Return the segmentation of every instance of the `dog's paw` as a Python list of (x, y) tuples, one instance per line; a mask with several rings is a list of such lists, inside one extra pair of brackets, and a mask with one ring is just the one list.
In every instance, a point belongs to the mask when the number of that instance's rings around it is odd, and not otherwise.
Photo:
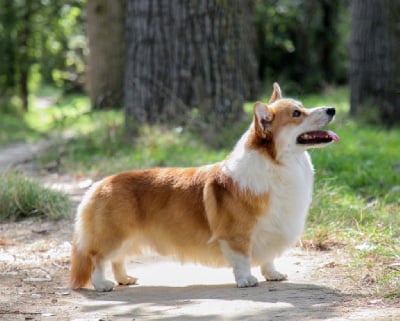
[(95, 283), (97, 284), (93, 284), (96, 290), (96, 291), (101, 292), (109, 292), (113, 290), (115, 285), (115, 283), (111, 281), (107, 280), (103, 280), (100, 282)]
[(282, 281), (287, 280), (288, 276), (285, 274), (279, 272), (275, 270), (273, 271), (264, 272), (264, 276), (267, 281)]
[(136, 284), (138, 279), (134, 277), (128, 276), (123, 276), (125, 277), (120, 277), (115, 281), (117, 281), (119, 285), (131, 285)]
[(249, 276), (237, 279), (236, 281), (237, 283), (237, 287), (240, 288), (250, 287), (254, 287), (258, 285), (258, 281), (257, 278), (251, 275), (249, 275)]

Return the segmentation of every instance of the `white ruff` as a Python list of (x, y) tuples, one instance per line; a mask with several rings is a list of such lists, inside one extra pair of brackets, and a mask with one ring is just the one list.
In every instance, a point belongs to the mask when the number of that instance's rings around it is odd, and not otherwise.
[(271, 165), (266, 159), (256, 151), (247, 150), (245, 145), (249, 135), (249, 129), (241, 138), (236, 145), (233, 151), (226, 160), (222, 163), (222, 170), (227, 176), (231, 177), (236, 184), (243, 190), (248, 190), (257, 195), (266, 193), (269, 190)]
[(282, 166), (276, 166), (270, 177), (270, 205), (268, 213), (260, 217), (258, 223), (253, 230), (252, 239), (252, 252), (254, 260), (267, 262), (271, 261), (276, 257), (282, 254), (284, 250), (295, 243), (300, 236), (303, 230), (308, 210), (311, 202), (313, 185), (313, 170), (308, 153), (305, 152), (286, 158), (287, 162)]
[(282, 153), (278, 165), (254, 150), (247, 150), (246, 143), (250, 132), (246, 132), (239, 141), (230, 156), (224, 161), (222, 169), (227, 176), (228, 174), (242, 190), (247, 190), (257, 195), (268, 193), (269, 199), (269, 207), (267, 213), (260, 217), (252, 233), (252, 258), (258, 262), (270, 262), (287, 248), (295, 243), (302, 233), (306, 217), (311, 201), (313, 185), (313, 167), (309, 156), (306, 151), (293, 150)]

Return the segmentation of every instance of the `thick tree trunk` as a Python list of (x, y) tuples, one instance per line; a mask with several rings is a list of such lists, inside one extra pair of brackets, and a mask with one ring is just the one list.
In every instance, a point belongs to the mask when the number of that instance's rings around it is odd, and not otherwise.
[(355, 115), (362, 115), (368, 119), (391, 125), (400, 123), (400, 6), (400, 0), (351, 0), (351, 13), (352, 21), (350, 50), (351, 62), (350, 78), (351, 94), (351, 112)]
[(188, 47), (189, 41), (185, 34), (185, 25), (190, 19), (189, 13), (186, 7), (176, 1), (152, 0), (147, 1), (133, 0), (127, 2), (127, 52), (125, 86), (125, 108), (128, 128), (135, 127), (137, 123), (145, 123), (166, 122), (174, 116), (182, 114), (186, 109), (186, 105), (190, 99), (189, 88), (191, 73), (190, 67), (194, 58)]
[(255, 1), (252, 0), (240, 1), (239, 4), (240, 19), (239, 30), (240, 34), (239, 45), (241, 51), (240, 55), (241, 59), (241, 63), (240, 63), (244, 89), (244, 96), (246, 100), (255, 100), (259, 94), (259, 79), (258, 75), (259, 65), (259, 58), (257, 54), (259, 50), (256, 27), (255, 14)]
[(195, 40), (192, 44), (195, 61), (192, 77), (194, 94), (196, 102), (203, 119), (208, 123), (214, 123), (218, 126), (227, 124), (238, 119), (242, 114), (242, 110), (244, 99), (243, 75), (240, 67), (242, 62), (240, 36), (240, 20), (244, 18), (239, 15), (240, 7), (238, 1), (233, 1), (223, 6), (218, 4), (218, 1), (195, 1), (194, 7), (196, 18), (189, 26), (189, 32)]
[(87, 5), (87, 32), (89, 40), (89, 59), (88, 86), (92, 107), (96, 108), (121, 107), (123, 100), (124, 69), (125, 59), (125, 0), (88, 0)]
[(244, 92), (243, 79), (244, 62), (249, 61), (244, 55), (246, 44), (241, 43), (244, 37), (242, 27), (247, 23), (240, 7), (241, 1), (235, 0), (228, 3), (215, 0), (128, 0), (127, 13), (127, 56), (125, 84), (125, 104), (127, 135), (134, 135), (136, 126), (143, 123), (181, 123), (196, 106), (203, 120), (221, 126), (241, 118)]

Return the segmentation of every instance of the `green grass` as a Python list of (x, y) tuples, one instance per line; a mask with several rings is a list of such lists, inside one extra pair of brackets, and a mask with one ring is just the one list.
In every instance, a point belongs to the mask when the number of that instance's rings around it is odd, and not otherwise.
[(65, 96), (59, 96), (56, 92), (51, 95), (51, 91), (48, 96), (42, 97), (32, 97), (32, 103), (30, 108), (30, 112), (24, 115), (24, 120), (27, 125), (34, 130), (41, 133), (53, 134), (55, 130), (62, 131), (70, 128), (70, 126), (76, 122), (76, 118), (80, 118), (82, 114), (90, 112), (90, 106), (88, 98), (80, 94), (72, 94)]
[(46, 219), (57, 219), (68, 216), (71, 211), (71, 204), (69, 198), (62, 194), (49, 189), (45, 188), (38, 183), (22, 174), (23, 173), (14, 172), (0, 173), (0, 179), (1, 183), (0, 188), (0, 221), (16, 221), (31, 217), (40, 217)]
[(386, 130), (380, 127), (368, 125), (350, 118), (348, 114), (348, 91), (341, 89), (322, 96), (307, 96), (303, 101), (305, 106), (332, 105), (338, 108), (337, 121), (331, 127), (340, 137), (340, 141), (322, 150), (312, 150), (311, 154), (316, 172), (314, 195), (304, 239), (318, 247), (325, 248), (324, 244), (346, 244), (352, 259), (348, 267), (350, 277), (365, 293), (390, 298), (399, 298), (400, 268), (393, 263), (400, 262), (400, 153), (399, 145), (400, 128)]
[[(312, 150), (311, 154), (316, 172), (314, 196), (303, 241), (319, 250), (335, 245), (344, 245), (351, 256), (351, 261), (347, 267), (350, 279), (361, 288), (377, 296), (395, 299), (400, 297), (400, 268), (397, 264), (400, 260), (400, 152), (399, 144), (400, 127), (389, 130), (363, 123), (349, 117), (348, 91), (345, 87), (328, 91), (321, 95), (309, 95), (299, 98), (306, 107), (329, 105), (337, 107), (337, 120), (329, 127), (340, 136), (341, 141), (323, 149)], [(58, 107), (34, 111), (24, 119), (34, 132), (48, 134), (54, 131), (71, 131), (76, 134), (72, 140), (60, 144), (40, 159), (41, 164), (48, 163), (61, 156), (61, 169), (66, 172), (98, 178), (123, 170), (145, 168), (157, 166), (196, 166), (221, 160), (226, 156), (251, 120), (252, 103), (246, 103), (245, 110), (249, 113), (247, 122), (222, 131), (226, 145), (221, 149), (212, 148), (187, 128), (171, 128), (156, 126), (143, 126), (136, 142), (126, 142), (123, 138), (123, 115), (121, 111), (89, 112), (87, 99), (81, 96), (72, 96), (57, 100)]]
[[(134, 144), (126, 143), (123, 138), (123, 133), (118, 115), (114, 115), (110, 112), (103, 112), (96, 115), (92, 122), (93, 132), (72, 139), (64, 145), (59, 146), (39, 160), (43, 163), (51, 162), (61, 154), (61, 163), (65, 171), (81, 175), (88, 175), (94, 177), (100, 177), (124, 170), (145, 168), (161, 166), (196, 166), (220, 160), (225, 157), (227, 150), (210, 150), (199, 140), (189, 133), (181, 132), (181, 128), (168, 129), (157, 126), (146, 126), (141, 129), (140, 136)], [(99, 126), (93, 125), (99, 121)]]
[(44, 137), (41, 133), (36, 131), (23, 121), (21, 121), (22, 116), (13, 114), (2, 114), (0, 117), (0, 147), (6, 146), (12, 143), (21, 142), (21, 141), (30, 142), (36, 141)]
[[(43, 139), (47, 139), (67, 130), (70, 130), (76, 122), (76, 118), (81, 118), (83, 113), (89, 113), (90, 107), (88, 98), (84, 95), (76, 94), (66, 96), (62, 96), (60, 92), (52, 88), (46, 88), (38, 93), (44, 96), (30, 95), (29, 99), (30, 103), (29, 108), (29, 112), (24, 113), (17, 108), (0, 113), (0, 147), (8, 145), (15, 142), (34, 142)], [(80, 120), (79, 127), (84, 128)]]

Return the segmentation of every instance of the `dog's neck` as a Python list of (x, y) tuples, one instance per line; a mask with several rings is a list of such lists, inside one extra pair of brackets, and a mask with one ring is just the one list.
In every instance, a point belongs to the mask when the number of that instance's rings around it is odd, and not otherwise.
[(239, 188), (244, 191), (246, 190), (256, 195), (262, 194), (268, 191), (268, 175), (271, 165), (260, 153), (254, 150), (247, 150), (246, 143), (250, 134), (250, 130), (248, 130), (237, 143), (230, 155), (222, 162), (222, 170), (224, 174), (232, 178), (235, 183), (238, 184)]
[(236, 144), (233, 150), (222, 163), (222, 170), (224, 174), (232, 178), (234, 182), (238, 185), (241, 190), (250, 192), (256, 195), (260, 195), (269, 191), (272, 176), (281, 168), (289, 168), (295, 166), (300, 165), (308, 170), (313, 171), (309, 155), (306, 151), (292, 151), (294, 152), (286, 151), (278, 154), (278, 162), (270, 159), (258, 151), (249, 149), (246, 147), (250, 134), (250, 128)]

